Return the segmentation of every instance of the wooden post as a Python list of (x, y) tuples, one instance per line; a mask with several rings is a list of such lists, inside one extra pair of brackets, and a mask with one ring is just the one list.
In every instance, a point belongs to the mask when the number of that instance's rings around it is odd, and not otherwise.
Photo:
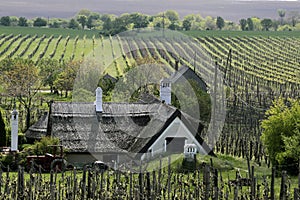
[(298, 188), (294, 188), (294, 200), (299, 200), (300, 198), (299, 193), (299, 189)]
[(19, 166), (18, 175), (18, 199), (22, 200), (23, 198), (24, 200), (24, 170), (23, 168)]
[(92, 182), (92, 173), (90, 167), (88, 170), (88, 175), (87, 190), (87, 199), (88, 199), (92, 198), (91, 186)]
[(250, 199), (253, 200), (255, 199), (256, 189), (256, 178), (254, 176), (254, 166), (252, 166), (251, 171), (251, 194)]
[(146, 199), (150, 199), (151, 197), (151, 187), (150, 178), (150, 174), (148, 171), (146, 174), (146, 191), (147, 191), (146, 195)]
[(282, 171), (281, 187), (280, 190), (280, 200), (284, 200), (288, 199), (285, 197), (287, 197), (286, 184), (287, 173), (286, 171)]
[(132, 171), (130, 171), (129, 177), (130, 175), (129, 180), (129, 199), (131, 200), (133, 198), (132, 195), (133, 190), (132, 186), (133, 184), (132, 183), (133, 179), (131, 178), (133, 178)]
[(300, 158), (298, 161), (298, 188), (300, 191)]
[(219, 196), (218, 198), (219, 195), (217, 194), (219, 194), (218, 183), (218, 171), (216, 168), (214, 171), (214, 195), (213, 200), (218, 200)]
[(86, 169), (87, 171), (86, 167), (86, 165), (83, 170), (82, 180), (81, 191), (81, 199), (85, 199), (86, 184)]
[(0, 194), (2, 194), (2, 170), (1, 166), (2, 168), (1, 164), (3, 163), (0, 163), (0, 181), (1, 179), (0, 184)]
[(210, 170), (209, 165), (205, 165), (204, 170), (204, 175), (203, 173), (204, 179), (204, 189), (205, 187), (204, 195), (204, 199), (209, 199), (210, 193)]
[(73, 183), (73, 198), (71, 199), (75, 200), (76, 199), (77, 185), (77, 175), (76, 177), (77, 172), (75, 167), (74, 166), (73, 173), (74, 178)]
[(168, 182), (167, 180), (168, 188), (168, 200), (170, 200), (171, 186), (171, 157), (169, 154), (168, 159)]
[(270, 200), (275, 200), (275, 192), (274, 188), (275, 184), (275, 171), (276, 173), (275, 169), (276, 171), (275, 167), (272, 167), (272, 172), (271, 183)]

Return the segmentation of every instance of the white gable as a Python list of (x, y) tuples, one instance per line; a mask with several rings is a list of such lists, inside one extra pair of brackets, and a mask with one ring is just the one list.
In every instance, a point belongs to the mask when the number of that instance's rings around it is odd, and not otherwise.
[[(156, 141), (149, 147), (148, 152), (150, 153), (151, 151), (151, 156), (157, 155), (162, 153), (166, 151), (166, 138), (171, 138), (169, 137), (178, 138), (185, 138), (185, 143), (188, 144), (195, 144), (197, 148), (197, 152), (201, 153), (202, 154), (207, 154), (207, 153), (199, 143), (194, 136), (185, 125), (177, 116), (172, 122), (164, 131)], [(142, 159), (144, 159), (146, 155), (142, 155)]]

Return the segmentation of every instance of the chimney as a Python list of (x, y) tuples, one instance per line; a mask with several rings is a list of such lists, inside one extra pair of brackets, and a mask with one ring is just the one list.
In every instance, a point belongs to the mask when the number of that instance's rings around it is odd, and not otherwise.
[(102, 101), (102, 89), (99, 87), (97, 87), (96, 92), (96, 112), (103, 112)]
[(14, 106), (14, 110), (12, 111), (11, 126), (11, 151), (18, 151), (18, 113), (16, 109), (16, 106)]
[(171, 103), (171, 81), (169, 79), (165, 78), (163, 78), (160, 82), (160, 99), (163, 103), (163, 100), (166, 104), (170, 105)]

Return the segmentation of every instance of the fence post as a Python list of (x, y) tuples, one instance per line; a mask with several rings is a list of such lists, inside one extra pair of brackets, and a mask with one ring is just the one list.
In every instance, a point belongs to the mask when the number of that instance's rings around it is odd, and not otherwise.
[(204, 199), (209, 199), (210, 187), (210, 170), (209, 165), (206, 164), (204, 167), (204, 175), (203, 173), (204, 179), (204, 189), (205, 187), (204, 195)]
[(256, 189), (256, 178), (254, 176), (254, 166), (252, 166), (251, 169), (251, 194), (250, 199), (253, 200), (255, 199)]
[(270, 193), (271, 197), (270, 195), (270, 200), (275, 200), (275, 193), (274, 189), (275, 181), (275, 167), (272, 167), (272, 173), (271, 182), (271, 186), (270, 191), (271, 189)]
[(2, 192), (1, 193), (2, 190), (2, 170), (1, 166), (2, 168), (2, 164), (0, 161), (0, 195)]
[(280, 190), (280, 200), (286, 200), (286, 193), (287, 195), (286, 186), (286, 179), (287, 173), (286, 171), (282, 171), (281, 187)]
[(18, 199), (22, 200), (23, 198), (24, 200), (24, 171), (22, 167), (20, 166), (19, 165), (18, 174)]
[(300, 198), (299, 193), (299, 189), (298, 188), (294, 188), (294, 200), (299, 200)]

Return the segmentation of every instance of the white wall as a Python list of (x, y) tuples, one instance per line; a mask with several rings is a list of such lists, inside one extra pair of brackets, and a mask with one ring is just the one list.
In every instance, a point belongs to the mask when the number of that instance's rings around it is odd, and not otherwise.
[[(178, 117), (174, 119), (174, 120), (170, 125), (152, 145), (152, 146), (147, 150), (152, 149), (152, 155), (154, 156), (159, 154), (165, 152), (165, 139), (168, 137), (185, 137), (186, 139), (186, 143), (192, 143), (196, 145), (197, 147), (197, 151), (200, 153), (204, 154), (206, 153), (205, 151), (195, 138), (194, 136), (188, 129), (181, 120)], [(146, 158), (146, 156), (142, 156), (142, 159)]]

